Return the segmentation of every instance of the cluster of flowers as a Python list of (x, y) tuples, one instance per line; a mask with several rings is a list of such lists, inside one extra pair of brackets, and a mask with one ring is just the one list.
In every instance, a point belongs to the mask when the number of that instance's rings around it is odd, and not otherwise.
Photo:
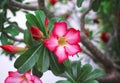
[[(52, 52), (53, 52), (58, 59), (58, 63), (61, 63), (67, 59), (68, 59), (68, 56), (72, 56), (76, 54), (77, 53), (82, 51), (79, 44), (80, 40), (80, 32), (79, 30), (75, 30), (74, 28), (67, 29), (67, 24), (64, 22), (55, 22), (54, 25), (53, 29), (51, 33), (49, 33), (49, 31), (48, 32), (49, 34), (49, 37), (47, 38), (45, 38), (43, 33), (39, 29), (39, 28), (35, 26), (31, 26), (30, 29), (31, 34), (33, 39), (37, 41), (43, 41), (44, 45), (45, 46)], [(28, 83), (41, 83), (41, 82), (37, 77), (30, 75), (30, 73), (28, 72), (24, 74), (20, 74), (17, 72), (9, 72), (9, 76), (6, 78), (5, 83), (18, 83), (18, 82), (20, 83), (25, 81), (25, 83), (27, 82)], [(0, 46), (1, 48), (10, 53), (18, 53), (23, 52), (29, 48), (24, 48), (16, 46), (10, 45), (2, 45), (4, 46)], [(48, 30), (48, 25), (49, 23), (48, 24), (49, 21), (47, 17), (45, 20), (46, 31), (47, 30)]]

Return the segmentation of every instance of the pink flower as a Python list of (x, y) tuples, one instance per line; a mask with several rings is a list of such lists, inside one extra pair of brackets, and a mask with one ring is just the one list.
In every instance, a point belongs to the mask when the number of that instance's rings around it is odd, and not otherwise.
[(78, 44), (80, 41), (80, 31), (76, 30), (73, 28), (71, 28), (67, 30), (67, 24), (64, 22), (55, 22), (53, 30), (51, 35), (50, 38), (45, 39), (44, 44), (50, 51), (54, 52), (54, 53), (57, 57), (58, 58), (58, 62), (61, 63), (69, 57), (67, 56), (72, 56), (76, 54), (77, 53), (82, 51), (79, 44)]
[(0, 46), (0, 47), (6, 51), (6, 52), (13, 53), (18, 53), (23, 52), (28, 48), (24, 48), (11, 45), (2, 45), (4, 46)]
[(39, 28), (35, 26), (31, 26), (30, 29), (31, 34), (34, 40), (40, 41), (43, 36), (43, 33), (38, 29)]
[(5, 80), (5, 82), (3, 83), (42, 83), (42, 81), (37, 77), (30, 74), (30, 72), (26, 72), (25, 74), (20, 74), (20, 73), (16, 71), (17, 72), (9, 71), (8, 75), (9, 73), (9, 75)]

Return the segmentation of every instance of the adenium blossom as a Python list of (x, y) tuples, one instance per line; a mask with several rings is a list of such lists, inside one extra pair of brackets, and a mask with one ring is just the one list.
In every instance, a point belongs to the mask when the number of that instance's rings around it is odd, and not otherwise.
[(34, 40), (40, 41), (43, 36), (43, 33), (37, 28), (39, 27), (33, 26), (30, 27), (30, 32)]
[(42, 83), (42, 81), (37, 77), (30, 74), (30, 72), (27, 72), (23, 74), (20, 74), (20, 73), (16, 71), (17, 72), (10, 71), (8, 72), (9, 76), (5, 79), (4, 83)]
[(46, 27), (47, 29), (49, 24), (49, 19), (46, 17), (44, 22)]
[(45, 39), (44, 44), (50, 51), (54, 52), (54, 53), (57, 57), (58, 58), (58, 62), (61, 63), (69, 57), (67, 56), (72, 56), (76, 54), (77, 53), (82, 51), (79, 44), (78, 44), (80, 41), (80, 32), (79, 30), (75, 30), (74, 28), (67, 29), (67, 24), (64, 22), (56, 22), (55, 21), (54, 26), (51, 36), (50, 34), (50, 38)]
[(2, 45), (4, 46), (0, 46), (0, 47), (6, 51), (6, 52), (13, 53), (18, 53), (23, 52), (28, 48), (24, 48), (12, 45)]

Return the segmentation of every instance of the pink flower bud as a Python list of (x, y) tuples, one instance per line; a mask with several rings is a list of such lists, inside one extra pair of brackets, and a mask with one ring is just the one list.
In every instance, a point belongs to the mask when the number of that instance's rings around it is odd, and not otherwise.
[(6, 52), (13, 53), (18, 53), (23, 52), (27, 49), (25, 48), (19, 47), (11, 45), (2, 45), (4, 46), (0, 46), (0, 47), (6, 51)]
[(47, 29), (49, 24), (49, 19), (46, 17), (44, 22), (46, 27)]
[(37, 28), (39, 27), (33, 26), (30, 27), (30, 32), (34, 40), (40, 41), (43, 36), (43, 33)]

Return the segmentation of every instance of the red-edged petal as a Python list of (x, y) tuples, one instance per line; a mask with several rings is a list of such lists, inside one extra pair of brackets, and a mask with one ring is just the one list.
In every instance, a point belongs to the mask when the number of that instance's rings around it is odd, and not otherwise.
[(70, 44), (76, 44), (80, 42), (80, 31), (78, 30), (73, 29), (75, 28), (70, 28), (67, 32), (65, 36), (66, 37), (66, 41)]
[(52, 35), (50, 38), (44, 40), (44, 44), (50, 51), (54, 51), (57, 47), (58, 46), (58, 42), (57, 37), (56, 37)]
[(79, 47), (81, 46), (77, 44), (73, 45), (67, 44), (69, 45), (65, 46), (65, 49), (68, 54), (68, 55), (72, 55), (72, 56), (78, 53), (79, 52), (81, 52), (83, 50)]
[(23, 80), (19, 77), (7, 77), (4, 82), (5, 83), (19, 83)]
[(52, 33), (58, 37), (64, 36), (66, 34), (67, 30), (67, 24), (64, 22), (55, 22), (54, 24), (54, 28)]
[(23, 75), (24, 74), (20, 74), (20, 73), (16, 71), (17, 72), (9, 71), (8, 73), (10, 77), (19, 77)]
[(38, 77), (34, 76), (32, 76), (32, 79), (34, 83), (42, 83), (42, 82)]
[(68, 58), (67, 54), (64, 48), (64, 47), (59, 46), (59, 48), (58, 46), (55, 52), (55, 56), (56, 55), (58, 59), (58, 63), (61, 63)]

